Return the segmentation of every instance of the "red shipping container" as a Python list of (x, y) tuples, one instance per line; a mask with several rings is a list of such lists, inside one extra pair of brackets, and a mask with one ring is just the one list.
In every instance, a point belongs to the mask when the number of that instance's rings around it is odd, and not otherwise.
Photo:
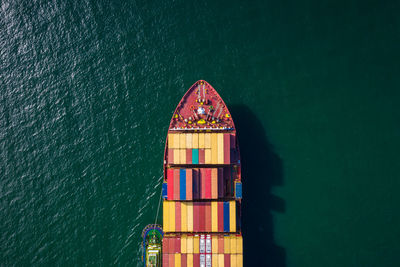
[(193, 170), (191, 169), (186, 169), (186, 200), (193, 200), (193, 194), (192, 196), (193, 187), (192, 183), (193, 179)]
[(181, 203), (179, 202), (175, 202), (175, 231), (177, 232), (181, 231)]
[(174, 196), (173, 200), (179, 200), (180, 198), (180, 170), (178, 169), (174, 169), (174, 184), (173, 189), (174, 187), (174, 192), (173, 196)]
[(168, 164), (173, 164), (174, 162), (173, 153), (174, 155), (173, 150), (174, 149), (168, 148), (168, 154), (167, 156)]
[(211, 170), (210, 168), (206, 168), (205, 171), (205, 199), (211, 199)]
[(199, 253), (195, 253), (194, 255), (193, 253), (193, 267), (200, 267), (200, 255)]
[(230, 142), (230, 134), (228, 133), (224, 133), (224, 164), (230, 164), (230, 149), (231, 151)]
[(204, 202), (200, 202), (199, 211), (200, 215), (199, 216), (199, 231), (204, 232), (205, 230), (205, 204)]
[(218, 254), (223, 254), (224, 252), (224, 240), (223, 236), (219, 236), (218, 239)]
[(192, 149), (186, 149), (186, 163), (188, 164), (192, 164)]
[(230, 262), (231, 254), (224, 254), (224, 267), (231, 267), (231, 266)]
[(168, 241), (169, 252), (167, 253), (174, 253), (175, 247), (175, 237), (170, 237), (168, 238), (169, 242)]
[(212, 168), (211, 171), (211, 198), (213, 199), (217, 199), (218, 197), (218, 169), (216, 168)]
[(167, 196), (168, 200), (172, 200), (174, 197), (174, 170), (172, 169), (167, 169)]
[(168, 237), (164, 237), (162, 243), (162, 247), (163, 253), (169, 253), (169, 248), (168, 244), (169, 246), (169, 240), (168, 240), (169, 238)]
[(217, 204), (218, 210), (218, 232), (224, 232), (224, 221), (223, 219), (224, 217), (223, 202), (218, 202), (218, 206)]
[(169, 259), (168, 254), (164, 253), (166, 254), (163, 253), (162, 262), (162, 267), (169, 267), (169, 263), (168, 265)]
[(193, 205), (193, 232), (198, 232), (199, 230), (199, 204), (198, 202), (194, 202)]
[(180, 236), (176, 237), (175, 238), (175, 247), (174, 251), (175, 250), (174, 252), (176, 253), (180, 253), (181, 251), (181, 240)]
[(189, 267), (191, 266), (187, 266), (187, 254), (181, 254), (181, 267)]
[(201, 194), (200, 194), (201, 199), (206, 199), (206, 175), (205, 170), (206, 169), (202, 168), (198, 170), (200, 170), (200, 179), (201, 191), (200, 189)]
[(199, 149), (199, 164), (205, 164), (205, 149)]
[(207, 232), (211, 232), (212, 230), (212, 223), (211, 204), (209, 201), (208, 203), (204, 203), (205, 205), (205, 231)]
[(168, 264), (169, 264), (168, 266), (170, 267), (175, 266), (175, 255), (173, 254), (168, 254), (169, 261)]
[(218, 198), (223, 198), (225, 196), (224, 193), (224, 187), (223, 172), (223, 168), (218, 168)]

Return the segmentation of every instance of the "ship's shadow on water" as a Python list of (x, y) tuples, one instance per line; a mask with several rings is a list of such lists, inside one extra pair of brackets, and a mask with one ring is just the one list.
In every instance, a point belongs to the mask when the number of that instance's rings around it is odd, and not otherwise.
[(242, 216), (242, 229), (244, 241), (244, 266), (250, 267), (255, 266), (271, 266), (282, 267), (286, 266), (286, 254), (284, 249), (276, 244), (274, 238), (274, 228), (272, 211), (281, 213), (285, 213), (285, 204), (284, 200), (272, 194), (271, 188), (275, 186), (283, 186), (283, 166), (281, 158), (275, 153), (273, 148), (268, 139), (265, 130), (260, 121), (255, 115), (247, 106), (239, 105), (232, 105), (230, 109), (238, 134), (242, 164), (243, 193)]

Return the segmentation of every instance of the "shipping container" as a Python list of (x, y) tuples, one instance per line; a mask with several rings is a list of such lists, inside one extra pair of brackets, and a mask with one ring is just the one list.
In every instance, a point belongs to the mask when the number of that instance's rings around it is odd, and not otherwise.
[(211, 163), (214, 164), (218, 164), (218, 144), (217, 133), (211, 133)]
[(192, 141), (193, 136), (192, 133), (186, 133), (186, 147), (187, 149), (191, 149), (193, 148)]
[(173, 199), (177, 200), (180, 199), (180, 170), (178, 169), (173, 169), (174, 171), (174, 175), (173, 184), (174, 190)]
[(207, 164), (211, 164), (212, 162), (211, 148), (206, 148), (205, 151), (205, 156), (204, 163)]
[(199, 164), (199, 149), (197, 148), (193, 148), (192, 151), (192, 164)]
[(168, 160), (168, 164), (174, 164), (174, 149), (170, 148), (168, 148), (168, 154), (167, 158)]
[(172, 169), (167, 169), (167, 198), (170, 200), (174, 199), (174, 179), (173, 181), (174, 170)]
[(178, 133), (173, 134), (174, 137), (173, 138), (174, 142), (173, 140), (174, 145), (174, 149), (179, 149), (180, 147), (180, 142), (179, 138), (180, 138)]
[(199, 133), (198, 137), (199, 139), (199, 149), (204, 149), (205, 147), (205, 133)]
[(181, 230), (181, 202), (171, 202), (174, 204), (175, 208), (175, 230), (176, 232), (180, 232)]
[(193, 137), (192, 145), (194, 149), (198, 149), (199, 147), (199, 134), (197, 133), (193, 133), (192, 137)]
[(209, 133), (205, 133), (205, 144), (204, 148), (211, 148), (211, 134)]
[(180, 149), (186, 149), (186, 134), (184, 133), (179, 133), (180, 142), (179, 143)]
[(218, 169), (216, 168), (212, 168), (211, 171), (211, 199), (218, 199)]
[(186, 152), (186, 162), (184, 163), (188, 164), (192, 164), (192, 149), (188, 149), (187, 147)]
[(164, 219), (164, 223), (163, 227), (165, 232), (236, 232), (238, 228), (236, 222), (237, 218), (236, 209), (237, 201), (219, 202), (192, 202), (170, 201), (163, 201)]
[(181, 202), (181, 231), (184, 232), (188, 232), (188, 218), (187, 207), (187, 203), (185, 202)]
[(223, 133), (217, 133), (217, 163), (220, 164), (224, 164), (224, 137)]
[(193, 169), (186, 169), (186, 200), (193, 200)]
[(205, 161), (205, 149), (203, 148), (199, 148), (199, 164), (203, 164), (207, 163)]
[(186, 149), (179, 149), (180, 153), (180, 160), (179, 164), (186, 164)]
[(206, 168), (202, 170), (204, 170), (205, 178), (205, 199), (211, 199), (211, 170), (210, 168)]
[(230, 164), (230, 150), (231, 152), (230, 143), (230, 134), (226, 133), (224, 133), (224, 147), (223, 145), (224, 153), (224, 164)]

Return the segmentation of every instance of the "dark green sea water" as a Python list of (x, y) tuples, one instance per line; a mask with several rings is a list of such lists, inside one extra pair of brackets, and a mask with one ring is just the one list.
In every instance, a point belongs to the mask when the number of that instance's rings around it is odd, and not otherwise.
[(176, 105), (189, 86), (199, 79), (205, 79), (215, 87), (230, 107), (237, 126), (242, 153), (245, 200), (243, 210), (245, 266), (325, 266), (400, 266), (400, 66), (400, 38), (399, 1), (112, 1), (20, 1), (2, 0), (0, 6), (0, 266), (110, 265), (139, 266), (141, 231), (146, 224), (154, 222), (159, 195), (164, 143), (169, 120)]

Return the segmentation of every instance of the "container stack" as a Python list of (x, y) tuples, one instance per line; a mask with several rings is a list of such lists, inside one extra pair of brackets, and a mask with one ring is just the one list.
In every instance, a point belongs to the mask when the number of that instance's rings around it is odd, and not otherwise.
[(163, 257), (162, 261), (164, 267), (186, 266), (203, 267), (230, 267), (243, 266), (243, 242), (240, 228), (241, 204), (241, 181), (235, 131), (211, 131), (180, 132), (170, 131), (167, 139), (165, 173), (163, 188), (163, 228), (164, 232), (163, 245)]

